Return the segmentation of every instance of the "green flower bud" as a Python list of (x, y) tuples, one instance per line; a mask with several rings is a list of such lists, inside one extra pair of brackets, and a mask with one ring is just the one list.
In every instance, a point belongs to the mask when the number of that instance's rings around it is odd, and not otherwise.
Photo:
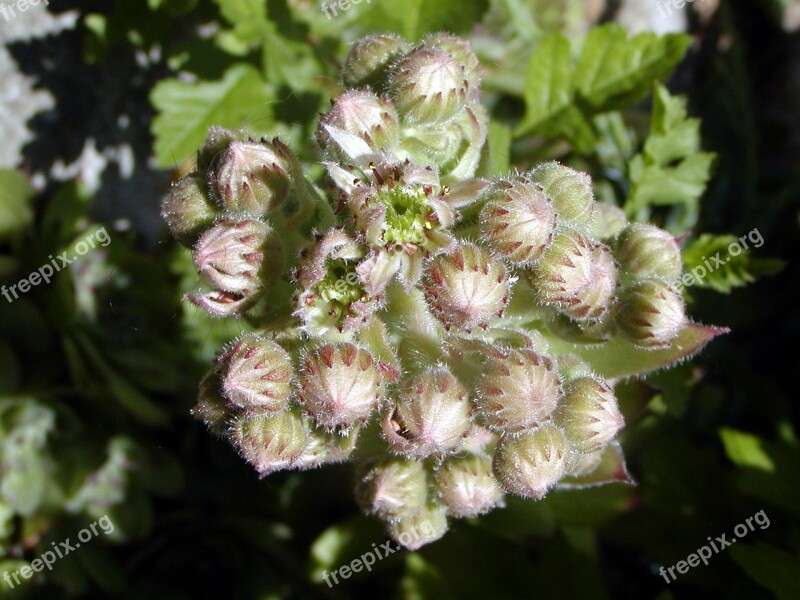
[(593, 218), (588, 233), (590, 237), (600, 240), (610, 240), (616, 238), (628, 224), (627, 216), (623, 210), (615, 205), (603, 202), (596, 202), (594, 209)]
[(600, 450), (585, 454), (576, 454), (572, 464), (572, 467), (569, 473), (570, 476), (579, 477), (590, 475), (593, 472), (600, 466), (603, 458), (605, 448), (598, 449)]
[(501, 180), (483, 194), (487, 200), (480, 214), (481, 233), (491, 248), (502, 256), (518, 266), (527, 266), (537, 261), (552, 243), (557, 223), (557, 216), (545, 193), (534, 185), (518, 178), (510, 180)]
[(209, 171), (217, 165), (221, 156), (231, 143), (236, 142), (244, 142), (252, 139), (246, 131), (240, 130), (231, 130), (216, 126), (210, 126), (207, 136), (197, 155), (197, 172), (202, 177), (206, 177)]
[(637, 278), (659, 277), (669, 281), (677, 280), (682, 271), (682, 262), (680, 250), (673, 236), (664, 230), (649, 224), (636, 223), (630, 225), (620, 234), (617, 244), (617, 256), (621, 263), (624, 270)]
[(234, 141), (221, 153), (215, 166), (209, 174), (209, 188), (224, 209), (230, 212), (262, 216), (266, 215), (286, 200), (290, 191), (289, 161), (282, 148), (264, 141), (260, 143), (252, 141)]
[(400, 137), (399, 119), (395, 107), (386, 96), (379, 97), (369, 90), (349, 90), (333, 101), (331, 109), (321, 118), (316, 134), (317, 140), (322, 148), (328, 150), (335, 148), (335, 142), (328, 132), (328, 128), (333, 127), (357, 136), (365, 141), (376, 152), (382, 149), (391, 152), (397, 147)]
[(472, 517), (488, 512), (499, 504), (502, 498), (502, 489), (492, 473), (492, 462), (488, 457), (476, 455), (470, 455), (462, 457), (449, 457), (440, 465), (435, 474), (435, 480), (439, 498), (447, 508), (449, 513), (457, 518)]
[(397, 457), (382, 460), (371, 467), (358, 479), (356, 486), (356, 497), (363, 510), (368, 514), (376, 515), (387, 521), (395, 520), (404, 515), (412, 514), (426, 507), (428, 492), (427, 476), (422, 463)]
[(536, 183), (540, 184), (550, 198), (559, 217), (573, 226), (582, 229), (587, 227), (592, 218), (595, 205), (593, 189), (590, 176), (555, 162), (549, 162), (537, 166), (530, 172), (530, 176)]
[(252, 464), (262, 477), (275, 471), (292, 468), (295, 462), (302, 454), (308, 444), (308, 435), (306, 425), (298, 411), (290, 411), (274, 414), (242, 414), (235, 418), (231, 431), (232, 440), (242, 457)]
[(390, 65), (407, 51), (409, 45), (402, 37), (392, 34), (378, 34), (364, 37), (355, 42), (352, 46), (346, 59), (343, 71), (343, 79), (346, 86), (350, 88), (358, 88), (368, 85), (377, 90), (384, 90), (388, 77)]
[(406, 54), (394, 67), (389, 92), (403, 119), (411, 123), (444, 123), (452, 118), (463, 109), (466, 102), (468, 86), (463, 69), (447, 52), (438, 49), (419, 46)]
[(221, 361), (224, 369), (222, 380), (222, 392), (231, 404), (251, 412), (281, 412), (286, 409), (292, 392), (292, 384), (293, 370), (289, 354), (275, 342), (253, 335), (246, 335), (237, 341), (223, 357)]
[(501, 438), (494, 455), (493, 470), (496, 477), (507, 492), (536, 500), (543, 498), (552, 487), (567, 474), (572, 460), (573, 450), (564, 432), (552, 425), (543, 425), (535, 429), (526, 431), (520, 434), (504, 434)]
[(595, 452), (611, 441), (624, 424), (624, 418), (620, 412), (613, 389), (604, 381), (594, 377), (582, 377), (569, 382), (564, 389), (564, 396), (553, 416), (555, 424), (562, 428), (574, 448), (581, 453)]
[(279, 241), (270, 226), (258, 220), (249, 219), (240, 221), (222, 221), (204, 233), (195, 247), (194, 260), (200, 276), (209, 284), (219, 290), (243, 296), (251, 296), (262, 288), (266, 280), (279, 272), (283, 264), (282, 249)]
[(519, 431), (539, 424), (548, 419), (562, 394), (560, 378), (551, 360), (528, 349), (512, 350), (505, 356), (492, 356), (487, 361), (485, 369), (477, 385), (477, 407), (488, 427), (495, 431)]
[(299, 381), (299, 400), (318, 425), (329, 430), (338, 427), (346, 429), (357, 422), (365, 423), (373, 411), (377, 410), (383, 393), (383, 380), (375, 361), (369, 352), (351, 343), (326, 343), (319, 346), (302, 358), (303, 369)]
[(529, 276), (531, 286), (545, 303), (564, 305), (567, 299), (586, 287), (592, 279), (594, 264), (594, 245), (587, 237), (573, 229), (563, 229), (556, 234), (550, 247), (546, 250), (541, 258), (534, 266)]
[(181, 179), (173, 185), (168, 196), (162, 201), (161, 216), (166, 222), (173, 236), (181, 243), (187, 246), (193, 244), (202, 233), (211, 226), (219, 214), (217, 208), (210, 202), (205, 193), (203, 184), (197, 174), (193, 173)]
[(429, 267), (424, 283), (426, 298), (433, 312), (446, 328), (454, 326), (468, 332), (477, 327), (487, 327), (490, 320), (496, 317), (501, 317), (510, 297), (512, 282), (505, 266), (475, 244), (461, 243), (451, 252), (434, 258)]
[(229, 424), (235, 413), (222, 393), (221, 384), (221, 370), (218, 364), (204, 376), (199, 385), (199, 391), (196, 406), (192, 408), (191, 413), (194, 417), (204, 422), (213, 433), (220, 436), (225, 435), (229, 428)]
[(561, 380), (564, 384), (581, 377), (588, 377), (594, 374), (590, 364), (580, 357), (574, 354), (564, 354), (557, 357), (557, 367)]
[(292, 467), (301, 470), (313, 469), (325, 465), (340, 463), (348, 460), (356, 446), (359, 431), (355, 428), (345, 436), (335, 433), (330, 433), (314, 429), (309, 434), (308, 444), (303, 452), (294, 463)]
[(585, 286), (571, 295), (567, 295), (557, 300), (560, 309), (567, 315), (573, 319), (581, 321), (597, 321), (605, 317), (616, 298), (617, 289), (619, 284), (619, 269), (609, 248), (596, 243), (592, 248), (592, 254), (593, 258), (590, 279)]
[(470, 417), (471, 408), (466, 388), (446, 369), (439, 367), (434, 367), (414, 378), (403, 391), (390, 412), (386, 416), (382, 423), (384, 436), (392, 449), (399, 453), (418, 458), (422, 458), (435, 454), (441, 455), (457, 450), (462, 444), (472, 425)]
[(403, 516), (389, 524), (389, 534), (392, 539), (405, 548), (411, 551), (415, 551), (424, 546), (442, 538), (448, 529), (446, 509), (442, 505), (432, 504), (412, 514)]
[(617, 326), (624, 335), (638, 346), (648, 349), (667, 348), (688, 322), (683, 297), (667, 282), (656, 279), (650, 279), (634, 286), (623, 294), (623, 305), (616, 317)]
[(449, 54), (463, 70), (466, 79), (468, 83), (472, 99), (480, 101), (480, 87), (482, 71), (482, 67), (469, 42), (462, 38), (446, 33), (435, 33), (425, 37), (422, 42), (423, 47), (435, 48), (443, 50)]

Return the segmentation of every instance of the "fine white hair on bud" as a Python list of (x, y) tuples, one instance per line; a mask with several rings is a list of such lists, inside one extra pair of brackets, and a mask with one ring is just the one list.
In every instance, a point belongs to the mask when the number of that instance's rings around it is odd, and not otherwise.
[(313, 418), (319, 426), (328, 429), (339, 427), (346, 429), (356, 423), (364, 423), (378, 407), (383, 393), (383, 379), (374, 358), (368, 351), (350, 342), (321, 344), (301, 358), (302, 369), (299, 378), (298, 397), (303, 407)]
[(356, 485), (356, 498), (364, 511), (369, 514), (374, 514), (387, 521), (396, 520), (404, 515), (409, 515), (424, 508), (428, 497), (428, 481), (426, 471), (421, 462), (398, 457), (390, 457), (370, 466), (360, 475)]
[(223, 436), (228, 431), (230, 422), (235, 413), (227, 399), (223, 396), (220, 381), (221, 370), (218, 363), (204, 376), (200, 383), (196, 405), (191, 410), (192, 416), (204, 422), (211, 432), (219, 436)]
[(219, 210), (208, 198), (200, 178), (195, 172), (182, 178), (173, 185), (169, 193), (162, 202), (161, 215), (167, 224), (173, 236), (184, 245), (192, 245), (204, 231), (212, 226), (219, 215)]
[(610, 249), (602, 244), (593, 244), (592, 249), (592, 255), (591, 276), (586, 285), (573, 294), (564, 296), (557, 300), (559, 307), (565, 314), (578, 321), (596, 321), (606, 316), (616, 298), (617, 291), (619, 284), (619, 268)]
[(491, 248), (503, 257), (518, 266), (528, 266), (537, 261), (552, 242), (557, 223), (557, 215), (547, 196), (541, 189), (522, 178), (513, 178), (509, 180), (502, 180), (496, 183), (483, 194), (486, 201), (480, 215), (481, 233)]
[(492, 461), (488, 456), (471, 454), (466, 456), (456, 456), (448, 457), (438, 468), (435, 473), (436, 490), (442, 503), (447, 507), (448, 513), (457, 518), (472, 517), (488, 512), (499, 504), (503, 496), (503, 492), (492, 471)]
[(574, 452), (567, 437), (561, 429), (549, 424), (545, 424), (537, 428), (517, 434), (505, 434), (501, 437), (494, 455), (493, 470), (496, 477), (507, 492), (536, 500), (543, 498), (552, 487), (567, 474), (572, 461)]
[(628, 223), (627, 217), (625, 213), (622, 209), (615, 205), (603, 202), (596, 202), (594, 213), (588, 233), (591, 237), (602, 241), (611, 240), (615, 238), (624, 230)]
[(349, 90), (333, 101), (331, 109), (321, 118), (316, 133), (317, 140), (323, 149), (330, 149), (336, 146), (327, 129), (331, 127), (346, 131), (363, 139), (376, 152), (380, 150), (394, 151), (399, 143), (400, 132), (398, 115), (392, 102), (385, 96), (380, 97), (368, 89)]
[(469, 84), (465, 77), (464, 69), (447, 51), (422, 45), (408, 52), (393, 68), (389, 92), (402, 118), (410, 123), (443, 123), (451, 119), (465, 106)]
[(470, 416), (471, 410), (467, 389), (445, 368), (434, 367), (413, 378), (405, 388), (382, 421), (384, 437), (394, 451), (411, 457), (424, 458), (435, 454), (443, 455), (456, 450), (461, 446), (472, 425)]
[(233, 406), (253, 412), (281, 412), (286, 409), (292, 392), (293, 369), (290, 356), (283, 348), (273, 341), (254, 335), (246, 335), (241, 338), (225, 353), (220, 358), (220, 363), (223, 369), (222, 390), (224, 395)]
[(530, 284), (543, 302), (548, 304), (563, 305), (565, 300), (585, 288), (592, 279), (595, 259), (593, 242), (583, 234), (571, 228), (565, 228), (558, 231), (551, 245), (531, 270), (529, 274)]
[(250, 414), (244, 413), (235, 418), (231, 428), (231, 436), (234, 444), (243, 458), (250, 462), (262, 477), (276, 471), (291, 468), (304, 451), (308, 443), (308, 430), (303, 418), (296, 409), (275, 414)]
[(509, 300), (512, 282), (504, 264), (473, 243), (463, 243), (456, 246), (450, 253), (437, 256), (430, 263), (424, 283), (424, 289), (429, 306), (445, 328), (456, 327), (470, 332), (477, 327), (486, 327), (493, 318), (501, 316)]
[(243, 296), (250, 295), (261, 289), (266, 280), (279, 273), (283, 265), (283, 252), (279, 240), (270, 225), (255, 219), (221, 221), (202, 235), (198, 241), (194, 253), (194, 262), (201, 277), (209, 284), (218, 290)]
[(511, 350), (504, 356), (492, 356), (487, 361), (485, 369), (477, 384), (477, 407), (488, 427), (495, 431), (520, 431), (539, 424), (548, 419), (562, 395), (561, 381), (552, 360), (528, 349)]
[(423, 508), (413, 513), (402, 516), (396, 520), (389, 523), (389, 534), (392, 539), (409, 551), (414, 551), (443, 537), (448, 528), (446, 508), (440, 504), (432, 502)]
[(619, 236), (617, 243), (617, 256), (624, 271), (636, 278), (658, 277), (670, 281), (677, 280), (682, 271), (682, 260), (679, 246), (671, 234), (655, 226), (641, 223), (636, 223), (628, 226)]
[(665, 281), (658, 279), (648, 279), (624, 291), (622, 298), (623, 305), (616, 317), (616, 322), (621, 332), (636, 345), (646, 349), (656, 349), (668, 347), (688, 322), (685, 311), (685, 304), (682, 295)]
[(352, 428), (346, 436), (335, 433), (331, 433), (315, 429), (309, 432), (308, 443), (305, 449), (292, 465), (296, 470), (308, 470), (317, 468), (321, 466), (344, 462), (349, 458), (356, 446), (359, 433), (358, 428)]
[(463, 70), (466, 79), (469, 85), (470, 99), (479, 101), (482, 70), (480, 63), (472, 48), (471, 44), (465, 39), (446, 33), (434, 33), (425, 37), (422, 42), (423, 47), (442, 49), (449, 54)]
[(390, 65), (407, 51), (408, 43), (400, 36), (393, 34), (377, 34), (364, 37), (353, 43), (346, 59), (342, 74), (345, 85), (351, 88), (360, 88), (366, 85), (371, 86), (375, 89), (382, 89), (385, 85), (388, 77)]
[(592, 219), (595, 205), (594, 194), (592, 187), (591, 177), (586, 173), (575, 170), (555, 162), (549, 162), (538, 165), (528, 175), (539, 185), (550, 198), (560, 218), (585, 233)]
[(262, 216), (266, 215), (284, 202), (288, 196), (291, 184), (289, 173), (289, 157), (285, 156), (285, 147), (267, 142), (243, 141), (232, 141), (220, 154), (213, 168), (209, 173), (209, 188), (213, 197), (217, 198), (223, 208), (232, 213), (240, 213)]
[(614, 391), (608, 383), (596, 377), (580, 377), (566, 384), (563, 397), (553, 416), (554, 423), (562, 428), (575, 449), (582, 453), (590, 453), (599, 450), (612, 440), (624, 424), (624, 418), (620, 412)]

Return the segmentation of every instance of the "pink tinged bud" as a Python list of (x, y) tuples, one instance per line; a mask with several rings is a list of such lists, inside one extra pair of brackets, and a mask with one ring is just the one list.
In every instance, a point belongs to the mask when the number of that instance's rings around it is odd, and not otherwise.
[(283, 265), (282, 249), (279, 241), (270, 226), (258, 220), (249, 219), (240, 221), (222, 221), (202, 235), (195, 248), (194, 260), (200, 275), (207, 283), (222, 291), (241, 296), (250, 296), (262, 288), (266, 280), (280, 272)]
[(668, 348), (671, 342), (688, 323), (683, 297), (667, 282), (656, 279), (650, 279), (634, 286), (623, 294), (623, 305), (616, 317), (617, 324), (623, 334), (638, 346), (648, 349)]
[(488, 512), (499, 504), (502, 498), (503, 492), (492, 471), (492, 462), (487, 456), (469, 455), (462, 457), (450, 457), (441, 464), (435, 474), (436, 488), (440, 499), (447, 508), (449, 513), (456, 518), (473, 517)]
[(659, 277), (669, 281), (675, 281), (680, 277), (682, 270), (682, 262), (680, 250), (673, 236), (666, 231), (652, 225), (636, 223), (630, 225), (620, 234), (617, 244), (617, 256), (620, 261), (625, 272), (630, 274), (635, 278)]
[(301, 359), (302, 371), (299, 381), (299, 389), (298, 396), (303, 407), (314, 419), (318, 425), (330, 430), (337, 427), (345, 429), (358, 422), (364, 423), (378, 407), (383, 393), (383, 382), (381, 374), (375, 361), (369, 352), (351, 343), (324, 343)]
[(204, 422), (213, 433), (222, 437), (228, 430), (230, 421), (235, 413), (222, 393), (219, 367), (215, 366), (211, 371), (204, 376), (199, 385), (199, 391), (196, 405), (192, 408), (191, 413), (194, 417)]
[(491, 320), (502, 315), (510, 297), (512, 283), (506, 268), (500, 261), (494, 259), (485, 251), (475, 244), (465, 243), (456, 247), (451, 253), (435, 257), (429, 266), (424, 283), (424, 287), (427, 301), (432, 311), (446, 328), (453, 326), (468, 331), (480, 326), (485, 328)]
[(221, 157), (230, 144), (234, 142), (244, 142), (252, 140), (250, 136), (245, 130), (231, 130), (216, 126), (210, 126), (207, 136), (197, 155), (197, 172), (201, 177), (205, 177), (211, 168), (216, 168)]
[(446, 51), (463, 70), (466, 79), (469, 85), (470, 99), (480, 101), (480, 87), (482, 72), (482, 67), (469, 42), (462, 38), (447, 33), (435, 33), (423, 38), (422, 46), (434, 48)]
[(499, 432), (507, 431), (514, 432), (529, 428), (545, 421), (556, 407), (562, 392), (560, 378), (551, 360), (527, 349), (510, 351), (506, 356), (495, 356), (488, 359), (485, 370), (478, 383), (478, 394), (477, 407), (489, 428)]
[(242, 457), (252, 464), (262, 477), (276, 471), (291, 468), (304, 451), (308, 443), (308, 435), (306, 425), (297, 410), (273, 414), (242, 414), (235, 419), (231, 431), (232, 440)]
[(562, 229), (555, 236), (553, 242), (533, 268), (530, 278), (531, 285), (543, 301), (550, 304), (559, 303), (583, 289), (592, 280), (594, 263), (594, 245), (587, 237), (573, 229)]
[(559, 308), (568, 316), (579, 321), (597, 321), (606, 316), (616, 298), (619, 281), (619, 268), (609, 248), (596, 243), (593, 247), (593, 262), (591, 272), (591, 278), (585, 286), (572, 295), (566, 295), (559, 300)]
[(551, 199), (553, 205), (560, 218), (577, 228), (584, 229), (588, 226), (592, 218), (595, 204), (591, 178), (588, 174), (580, 172), (555, 162), (550, 162), (539, 165), (530, 172), (530, 177), (539, 184)]
[(627, 217), (624, 211), (618, 206), (603, 202), (596, 202), (593, 217), (588, 234), (592, 238), (600, 240), (611, 240), (617, 237), (625, 228), (628, 223)]
[(400, 132), (398, 115), (394, 106), (386, 96), (379, 97), (368, 90), (350, 90), (335, 100), (331, 108), (320, 121), (316, 134), (317, 139), (322, 149), (329, 149), (334, 142), (325, 127), (332, 127), (346, 131), (363, 139), (375, 151), (382, 150), (393, 151), (399, 143)]
[(242, 315), (250, 309), (257, 301), (260, 295), (254, 293), (245, 295), (221, 291), (207, 292), (209, 293), (187, 295), (185, 299), (202, 309), (211, 315), (219, 318)]
[(443, 123), (454, 117), (465, 106), (469, 84), (465, 77), (464, 70), (447, 52), (438, 49), (419, 46), (404, 56), (394, 67), (389, 92), (402, 118), (412, 123)]
[(286, 409), (292, 392), (292, 383), (293, 371), (290, 357), (286, 351), (274, 342), (254, 335), (247, 335), (236, 342), (222, 358), (224, 373), (222, 380), (223, 393), (232, 405), (250, 412), (281, 412)]
[(378, 90), (382, 90), (388, 78), (389, 66), (407, 50), (408, 44), (402, 37), (392, 34), (379, 34), (364, 37), (355, 42), (352, 46), (346, 59), (343, 74), (344, 84), (350, 88), (358, 88), (369, 85)]
[(161, 215), (166, 222), (173, 236), (181, 243), (187, 245), (193, 244), (202, 233), (212, 225), (219, 213), (217, 209), (207, 198), (202, 184), (198, 175), (192, 174), (181, 179), (173, 185), (168, 196), (164, 199), (161, 209)]
[(557, 223), (557, 216), (546, 194), (536, 186), (520, 179), (499, 181), (485, 193), (487, 201), (481, 212), (480, 221), (481, 233), (492, 249), (517, 266), (526, 266), (535, 263), (552, 243)]
[(289, 160), (284, 154), (285, 150), (269, 143), (249, 141), (245, 142), (235, 141), (230, 144), (220, 157), (216, 166), (209, 174), (210, 188), (223, 208), (232, 213), (242, 213), (257, 216), (264, 216), (281, 204), (288, 196), (290, 187)]
[(308, 444), (303, 452), (292, 465), (295, 469), (304, 470), (314, 469), (324, 465), (336, 464), (347, 461), (355, 448), (358, 438), (358, 429), (353, 429), (345, 436), (335, 433), (328, 433), (314, 428), (309, 434), (309, 440)]
[(552, 487), (567, 474), (572, 460), (573, 451), (569, 442), (563, 431), (552, 425), (543, 425), (535, 429), (526, 431), (520, 434), (504, 434), (501, 438), (494, 455), (493, 470), (496, 477), (507, 492), (536, 500), (543, 498)]
[(389, 524), (389, 534), (392, 539), (409, 551), (415, 551), (424, 546), (442, 538), (448, 529), (446, 508), (438, 504), (433, 503), (420, 510), (409, 515), (405, 515)]
[(363, 510), (368, 514), (376, 515), (387, 521), (395, 520), (404, 515), (409, 515), (425, 508), (428, 495), (428, 485), (426, 472), (421, 462), (395, 457), (382, 460), (382, 461), (370, 467), (356, 484), (356, 497)]
[(557, 366), (561, 379), (562, 383), (567, 383), (575, 379), (583, 377), (588, 377), (594, 374), (590, 364), (575, 354), (563, 354), (557, 357)]
[(382, 425), (384, 436), (391, 447), (397, 452), (411, 457), (422, 458), (435, 454), (441, 455), (457, 450), (462, 444), (472, 425), (470, 415), (471, 409), (467, 390), (446, 368), (434, 367), (412, 379), (383, 420)]
[(565, 386), (565, 394), (553, 416), (555, 424), (562, 428), (575, 449), (582, 453), (591, 453), (599, 450), (612, 440), (624, 424), (624, 418), (619, 410), (614, 391), (608, 383), (595, 377), (582, 377), (572, 381)]

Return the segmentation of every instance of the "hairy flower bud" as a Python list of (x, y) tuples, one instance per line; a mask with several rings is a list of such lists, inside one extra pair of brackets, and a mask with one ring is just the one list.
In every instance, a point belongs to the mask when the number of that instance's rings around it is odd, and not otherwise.
[(274, 342), (255, 335), (246, 335), (237, 341), (222, 358), (221, 363), (224, 369), (222, 380), (222, 392), (232, 405), (253, 412), (281, 412), (286, 409), (292, 392), (292, 381), (293, 371), (290, 357), (286, 351)]
[(219, 290), (243, 296), (249, 296), (261, 289), (266, 281), (280, 270), (283, 258), (280, 243), (270, 226), (258, 220), (248, 219), (239, 221), (222, 221), (204, 233), (195, 247), (194, 258), (200, 276), (209, 284)]
[(596, 243), (592, 248), (592, 258), (591, 277), (585, 286), (571, 295), (566, 295), (559, 300), (559, 308), (567, 315), (576, 320), (583, 321), (596, 321), (602, 318), (607, 314), (615, 299), (619, 281), (619, 268), (609, 248)]
[(615, 205), (603, 202), (596, 202), (593, 217), (588, 233), (592, 238), (600, 240), (612, 240), (618, 236), (628, 224), (627, 216), (623, 210)]
[(578, 228), (585, 228), (592, 218), (595, 204), (590, 176), (555, 162), (549, 162), (537, 166), (530, 172), (530, 177), (541, 186), (550, 198), (555, 209), (561, 219)]
[(553, 416), (554, 422), (563, 430), (575, 449), (582, 453), (596, 452), (612, 440), (624, 424), (624, 419), (619, 410), (616, 397), (612, 388), (606, 382), (594, 377), (582, 377), (569, 382), (564, 389), (564, 396)]
[(346, 59), (343, 71), (343, 79), (346, 86), (352, 88), (358, 88), (369, 85), (378, 90), (382, 90), (388, 78), (389, 66), (408, 49), (408, 44), (402, 37), (392, 34), (377, 34), (361, 38), (353, 44)]
[(429, 305), (436, 316), (447, 328), (453, 326), (470, 331), (478, 326), (486, 327), (491, 319), (501, 316), (509, 300), (511, 289), (511, 283), (506, 267), (475, 244), (465, 243), (455, 247), (454, 251), (435, 257), (429, 266), (424, 283), (425, 294)]
[(484, 194), (486, 201), (480, 216), (481, 233), (493, 250), (519, 267), (530, 265), (539, 259), (552, 242), (557, 223), (557, 216), (546, 194), (536, 186), (522, 179), (500, 180)]
[(394, 68), (389, 92), (402, 118), (412, 123), (443, 123), (454, 117), (465, 106), (469, 84), (465, 78), (464, 69), (444, 50), (419, 46), (406, 54)]
[(309, 433), (308, 444), (302, 453), (293, 464), (293, 468), (304, 470), (314, 469), (324, 465), (340, 463), (346, 461), (355, 449), (358, 438), (358, 430), (354, 428), (345, 436), (335, 433), (329, 433), (315, 428)]
[(555, 408), (562, 394), (560, 378), (551, 360), (528, 349), (512, 350), (505, 356), (493, 356), (488, 359), (485, 369), (477, 385), (477, 408), (489, 427), (496, 431), (518, 431), (532, 427), (545, 421)]
[(192, 408), (191, 413), (194, 417), (204, 422), (212, 432), (220, 436), (224, 435), (228, 430), (230, 421), (235, 414), (229, 403), (222, 393), (220, 376), (221, 372), (220, 367), (216, 364), (213, 369), (204, 376), (199, 385), (199, 391), (196, 405)]
[(666, 231), (649, 224), (636, 223), (630, 225), (620, 234), (617, 244), (617, 257), (621, 263), (624, 270), (637, 278), (659, 277), (669, 281), (675, 281), (682, 273), (682, 262), (680, 250), (673, 236)]
[(356, 498), (365, 512), (376, 515), (387, 521), (395, 520), (402, 515), (411, 514), (425, 507), (428, 495), (428, 485), (426, 472), (421, 462), (397, 457), (382, 460), (382, 461), (370, 467), (359, 479), (356, 486)]
[(328, 128), (332, 127), (346, 131), (363, 139), (375, 151), (382, 150), (393, 151), (399, 143), (400, 132), (398, 115), (394, 106), (386, 96), (379, 97), (367, 89), (347, 91), (333, 102), (331, 109), (320, 120), (316, 135), (318, 142), (323, 149), (329, 149), (335, 143), (328, 132)]
[(467, 40), (447, 33), (434, 33), (425, 37), (422, 42), (423, 47), (435, 48), (443, 50), (449, 54), (463, 70), (465, 77), (468, 81), (472, 99), (480, 100), (481, 65), (470, 44)]
[(537, 291), (543, 301), (549, 303), (564, 303), (565, 299), (582, 290), (592, 279), (595, 257), (593, 244), (587, 237), (573, 229), (563, 229), (556, 234), (551, 245), (535, 265), (529, 278), (532, 288)]
[(487, 512), (498, 505), (502, 497), (502, 489), (492, 473), (492, 462), (487, 456), (473, 455), (459, 457), (449, 457), (440, 465), (435, 474), (436, 486), (440, 499), (447, 508), (449, 513), (457, 518), (470, 517), (476, 516)]
[(210, 202), (205, 193), (204, 187), (198, 175), (193, 173), (181, 179), (173, 185), (168, 196), (162, 202), (161, 213), (162, 217), (166, 222), (172, 234), (177, 240), (186, 245), (192, 245), (202, 233), (211, 226), (219, 214), (217, 208)]
[(458, 449), (471, 428), (470, 407), (467, 389), (445, 368), (435, 367), (415, 377), (403, 391), (390, 412), (385, 417), (382, 423), (384, 435), (391, 447), (396, 451), (413, 457), (422, 458), (435, 454), (443, 454)]
[(422, 509), (408, 515), (404, 515), (397, 520), (389, 523), (389, 534), (392, 539), (408, 550), (414, 551), (443, 537), (448, 528), (446, 510), (443, 506), (433, 503)]
[(279, 470), (290, 468), (305, 449), (308, 443), (308, 437), (306, 425), (298, 411), (289, 411), (275, 414), (243, 414), (237, 417), (232, 426), (231, 433), (234, 444), (245, 459), (253, 465), (262, 477)]
[(383, 393), (383, 380), (375, 361), (370, 353), (352, 343), (326, 343), (319, 346), (302, 358), (303, 369), (299, 381), (299, 398), (303, 406), (312, 416), (319, 426), (329, 429), (340, 427), (346, 429), (356, 422), (365, 423), (373, 411), (377, 410)]
[(585, 476), (590, 474), (598, 468), (602, 462), (604, 451), (604, 447), (596, 451), (584, 454), (576, 454), (569, 473), (570, 476), (579, 477)]
[(622, 333), (637, 345), (649, 349), (667, 348), (670, 343), (686, 325), (688, 321), (685, 312), (685, 305), (681, 294), (666, 282), (658, 279), (651, 279), (640, 283), (625, 291), (622, 298), (624, 303), (616, 317), (616, 321)]
[(290, 188), (289, 164), (283, 147), (263, 141), (234, 141), (222, 152), (214, 168), (209, 172), (209, 185), (211, 192), (219, 201), (222, 207), (233, 213), (242, 213), (257, 216), (264, 216), (282, 203), (288, 196)]
[(535, 429), (526, 431), (520, 434), (504, 434), (501, 438), (494, 455), (493, 466), (494, 474), (507, 492), (537, 500), (542, 498), (568, 471), (572, 459), (573, 451), (569, 442), (563, 431), (552, 425), (543, 425)]

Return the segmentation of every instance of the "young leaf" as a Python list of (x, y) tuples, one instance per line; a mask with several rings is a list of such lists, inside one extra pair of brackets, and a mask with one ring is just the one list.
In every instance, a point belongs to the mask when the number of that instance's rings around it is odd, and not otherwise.
[(781, 600), (793, 599), (797, 597), (797, 591), (800, 587), (800, 560), (797, 556), (762, 543), (758, 543), (754, 545), (738, 544), (730, 549), (733, 560), (744, 570), (747, 575), (765, 588), (771, 591)]

